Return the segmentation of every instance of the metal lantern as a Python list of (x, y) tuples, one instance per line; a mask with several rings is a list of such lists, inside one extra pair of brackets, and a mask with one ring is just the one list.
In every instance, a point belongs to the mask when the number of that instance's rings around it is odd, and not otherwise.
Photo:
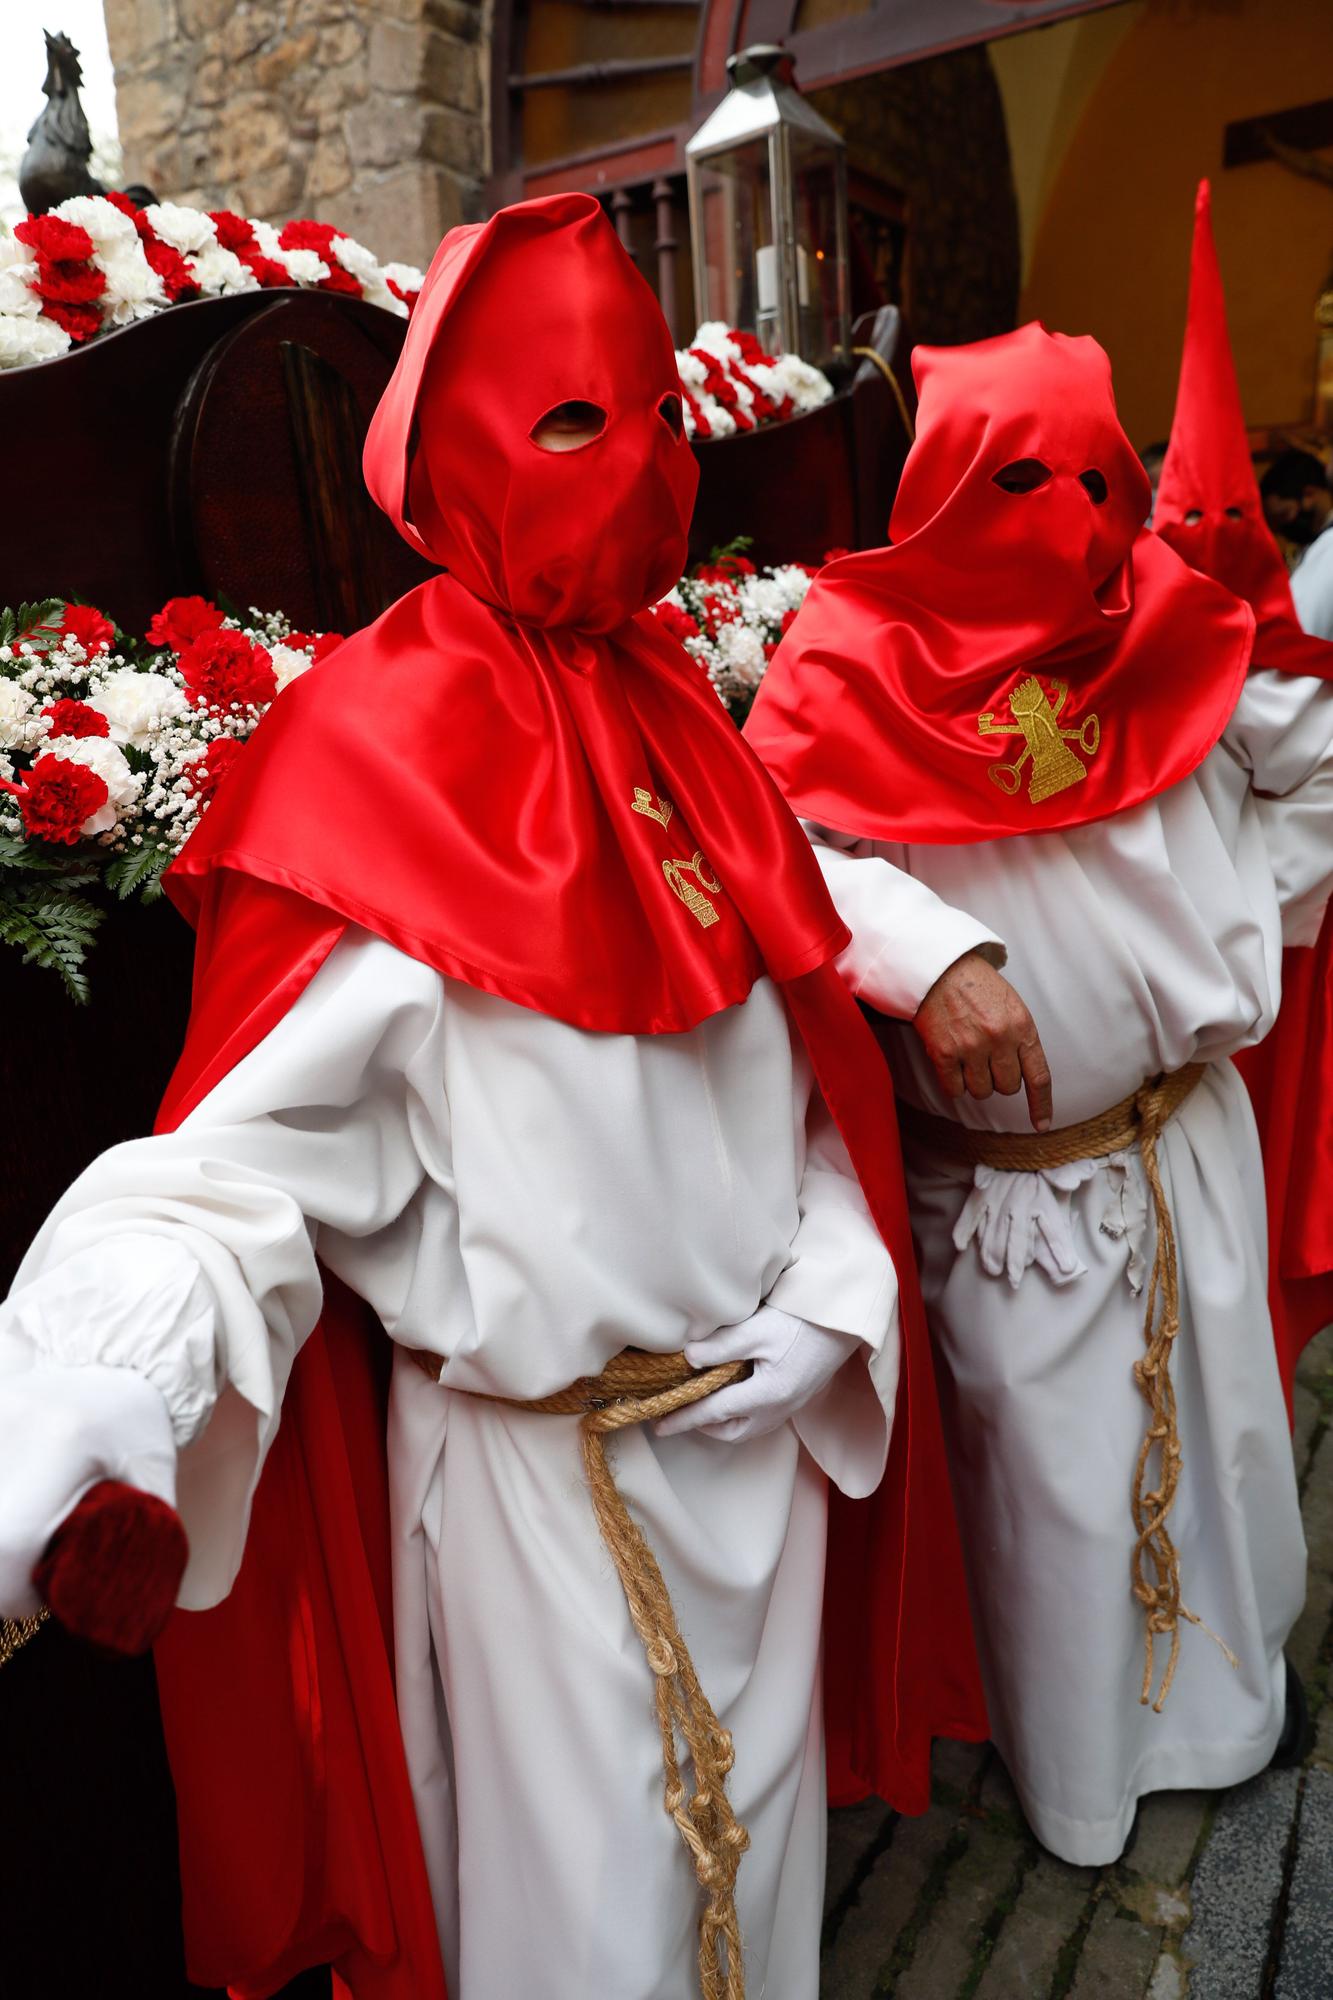
[(815, 363), (846, 353), (849, 345), (846, 163), (843, 137), (814, 111), (793, 85), (793, 57), (785, 49), (767, 45), (748, 48), (727, 61), (733, 87), (686, 145), (697, 322), (716, 321), (754, 333), (769, 352), (794, 352)]

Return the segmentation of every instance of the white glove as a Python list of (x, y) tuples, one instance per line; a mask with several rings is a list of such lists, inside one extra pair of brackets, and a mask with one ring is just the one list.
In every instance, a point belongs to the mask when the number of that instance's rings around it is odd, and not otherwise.
[(734, 1442), (762, 1436), (779, 1428), (822, 1390), (862, 1343), (858, 1336), (823, 1328), (766, 1304), (746, 1320), (685, 1344), (684, 1353), (692, 1368), (703, 1370), (731, 1361), (752, 1360), (752, 1374), (656, 1422), (656, 1434), (668, 1436), (694, 1430), (714, 1439)]
[(14, 1334), (0, 1334), (0, 1616), (25, 1617), (40, 1609), (31, 1574), (52, 1535), (89, 1488), (102, 1479), (119, 1479), (175, 1505), (176, 1450), (167, 1403), (151, 1382), (127, 1368), (98, 1365), (67, 1366), (50, 1360), (27, 1340)]
[(1072, 1239), (1071, 1196), (1103, 1162), (1076, 1162), (1035, 1173), (979, 1167), (953, 1233), (954, 1246), (961, 1251), (975, 1240), (983, 1269), (991, 1277), (1006, 1277), (1011, 1287), (1017, 1290), (1027, 1269), (1035, 1264), (1057, 1287), (1069, 1284), (1087, 1270)]

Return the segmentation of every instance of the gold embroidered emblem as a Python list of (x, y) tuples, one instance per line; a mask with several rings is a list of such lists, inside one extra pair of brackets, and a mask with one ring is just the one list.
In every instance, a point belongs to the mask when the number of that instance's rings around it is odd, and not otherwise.
[(659, 797), (654, 804), (652, 794), (643, 787), (635, 787), (631, 807), (637, 813), (655, 820), (664, 828), (668, 825), (674, 809), (670, 802)]
[[(707, 928), (719, 922), (719, 911), (702, 891), (706, 889), (715, 894), (721, 891), (721, 883), (713, 878), (701, 851), (697, 850), (689, 861), (667, 860), (662, 863), (663, 873), (671, 889), (702, 927)], [(694, 883), (687, 879), (688, 875), (694, 875)]]
[(1019, 683), (1008, 698), (1014, 724), (996, 724), (993, 711), (986, 711), (977, 718), (980, 735), (1022, 735), (1025, 747), (1012, 763), (989, 766), (989, 778), (1011, 797), (1019, 791), (1025, 766), (1032, 763), (1027, 797), (1036, 805), (1086, 778), (1088, 768), (1070, 746), (1075, 742), (1086, 757), (1095, 756), (1101, 742), (1099, 717), (1089, 715), (1078, 728), (1062, 728), (1058, 722), (1068, 695), (1068, 684), (1054, 679), (1049, 696), (1034, 675)]

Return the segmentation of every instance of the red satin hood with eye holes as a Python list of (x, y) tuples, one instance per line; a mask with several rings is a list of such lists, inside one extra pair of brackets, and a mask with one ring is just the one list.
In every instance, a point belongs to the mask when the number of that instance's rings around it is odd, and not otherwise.
[(766, 675), (745, 733), (798, 813), (850, 834), (889, 840), (952, 844), (1080, 826), (1144, 802), (1190, 774), (1217, 743), (1236, 704), (1250, 655), (1254, 620), (1247, 607), (1185, 565), (1142, 525), (1151, 499), (1147, 478), (1116, 417), (1108, 358), (1094, 340), (1053, 335), (1034, 322), (1009, 335), (954, 349), (918, 349), (913, 361), (920, 398), (918, 430), (892, 515), (890, 547), (845, 556), (822, 570)]
[(1189, 305), (1175, 412), (1155, 508), (1154, 529), (1190, 566), (1217, 581), (1253, 606), (1257, 621), (1252, 665), (1333, 680), (1333, 645), (1303, 632), (1295, 610), (1287, 570), (1265, 520), (1248, 440), (1226, 318), (1226, 307), (1212, 226), (1210, 184), (1204, 179), (1196, 194)]
[[(584, 1029), (631, 1034), (682, 1031), (746, 997), (759, 975), (789, 980), (834, 957), (846, 938), (800, 830), (694, 662), (645, 609), (683, 573), (697, 469), (679, 417), (679, 384), (669, 335), (656, 302), (593, 198), (573, 193), (522, 204), (446, 238), (431, 268), (364, 450), (368, 488), (405, 537), (444, 567), (280, 697), (167, 878), (173, 899), (194, 920), (211, 881), (230, 871), (286, 888), (371, 930), (445, 974)], [(575, 451), (546, 451), (531, 436), (544, 414), (572, 400), (604, 412), (601, 432)]]

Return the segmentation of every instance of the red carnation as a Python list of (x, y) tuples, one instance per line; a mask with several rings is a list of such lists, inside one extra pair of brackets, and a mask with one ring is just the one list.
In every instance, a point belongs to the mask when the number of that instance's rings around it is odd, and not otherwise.
[(80, 838), (82, 825), (108, 803), (108, 785), (99, 775), (84, 766), (48, 753), (38, 758), (19, 786), (5, 782), (3, 788), (17, 798), (27, 835), (53, 843), (75, 845)]
[(848, 547), (836, 546), (825, 550), (821, 563), (825, 566), (853, 553)]
[(84, 262), (93, 256), (94, 243), (87, 230), (53, 215), (29, 215), (25, 221), (15, 225), (14, 233), (18, 240), (31, 249), (38, 258), (52, 262)]
[(210, 744), (204, 755), (194, 760), (188, 768), (187, 775), (191, 788), (202, 805), (211, 802), (219, 784), (230, 770), (241, 753), (243, 745), (233, 737), (219, 737)]
[(43, 298), (43, 315), (61, 326), (68, 334), (73, 342), (78, 343), (93, 337), (101, 330), (101, 313), (94, 304), (70, 304)]
[(798, 614), (798, 608), (791, 608), (783, 613), (780, 628), (780, 636), (786, 636)]
[(693, 419), (695, 436), (702, 439), (712, 438), (712, 428), (697, 398), (689, 388), (682, 382), (682, 394)]
[(653, 608), (656, 621), (671, 635), (683, 643), (686, 639), (699, 636), (699, 627), (689, 613), (673, 602), (664, 601)]
[(190, 266), (182, 254), (173, 246), (150, 232), (143, 236), (143, 248), (147, 263), (161, 279), (170, 302), (175, 303), (182, 299), (197, 296), (199, 287)]
[(173, 597), (153, 616), (146, 635), (149, 644), (169, 647), (179, 654), (201, 634), (219, 629), (223, 625), (225, 614), (215, 605), (199, 596)]
[(136, 222), (136, 228), (143, 211), (126, 193), (117, 190), (107, 191), (104, 197), (107, 201), (125, 215)]
[(284, 265), (262, 254), (257, 249), (237, 251), (240, 262), (248, 268), (262, 288), (274, 288), (290, 286), (294, 283), (290, 273)]
[(327, 263), (332, 263), (331, 246), (334, 239), (345, 236), (345, 232), (330, 224), (306, 219), (292, 221), (285, 225), (278, 238), (279, 246), (285, 251), (312, 250)]
[(231, 710), (266, 705), (276, 697), (277, 685), (270, 654), (261, 646), (255, 645), (241, 632), (229, 629), (202, 632), (181, 654), (179, 664), (191, 702), (203, 709)]
[(336, 632), (312, 633), (291, 632), (284, 643), (291, 648), (311, 651), (312, 663), (318, 663), (344, 642), (344, 635)]
[(54, 262), (38, 257), (34, 289), (43, 301), (75, 306), (88, 305), (101, 296), (106, 288), (106, 274), (89, 262)]
[(349, 296), (360, 298), (364, 296), (363, 287), (358, 279), (335, 260), (330, 263), (328, 276), (319, 282), (318, 289)]
[(242, 251), (255, 247), (256, 237), (252, 224), (245, 218), (231, 211), (209, 211), (210, 219), (214, 222), (219, 246), (239, 255)]
[(108, 719), (97, 709), (83, 702), (70, 698), (60, 698), (43, 708), (41, 713), (49, 722), (51, 736), (77, 738), (108, 737), (110, 732)]
[(74, 640), (82, 646), (86, 654), (90, 656), (108, 649), (115, 636), (115, 626), (101, 612), (91, 605), (65, 603), (61, 625), (64, 636)]
[(410, 317), (420, 295), (420, 290), (405, 290), (393, 277), (386, 277), (386, 283), (388, 288), (393, 295), (406, 305)]

